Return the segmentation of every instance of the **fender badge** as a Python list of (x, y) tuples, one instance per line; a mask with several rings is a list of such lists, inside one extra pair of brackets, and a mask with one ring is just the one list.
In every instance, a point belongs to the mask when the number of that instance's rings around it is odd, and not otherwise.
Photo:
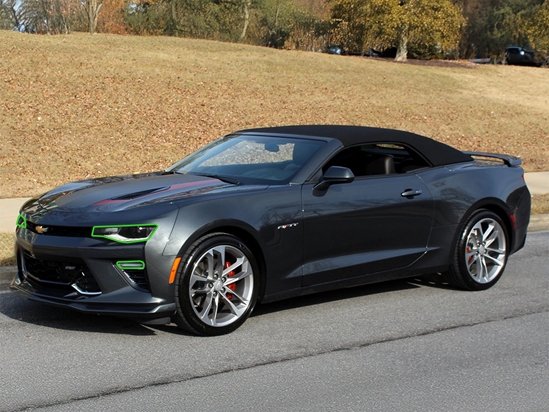
[(282, 230), (289, 228), (295, 227), (299, 224), (297, 223), (292, 223), (283, 225), (277, 227), (277, 230), (283, 229)]

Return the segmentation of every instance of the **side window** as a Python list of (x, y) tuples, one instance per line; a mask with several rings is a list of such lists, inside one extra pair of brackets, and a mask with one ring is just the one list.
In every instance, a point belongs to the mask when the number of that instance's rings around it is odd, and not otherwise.
[(400, 144), (384, 143), (377, 143), (350, 147), (336, 154), (323, 168), (323, 173), (331, 166), (340, 166), (349, 168), (356, 177), (377, 175), (400, 174), (409, 172), (418, 169), (430, 166), (425, 160), (411, 149)]

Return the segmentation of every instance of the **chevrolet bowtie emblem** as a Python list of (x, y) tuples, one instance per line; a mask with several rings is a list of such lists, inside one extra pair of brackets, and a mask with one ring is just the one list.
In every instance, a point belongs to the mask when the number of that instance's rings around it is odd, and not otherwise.
[(36, 226), (35, 229), (38, 234), (42, 234), (47, 232), (49, 229), (48, 227), (40, 226)]

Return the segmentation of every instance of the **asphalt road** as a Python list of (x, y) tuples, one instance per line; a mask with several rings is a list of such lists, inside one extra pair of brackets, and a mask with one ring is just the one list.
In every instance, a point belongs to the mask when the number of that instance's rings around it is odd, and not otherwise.
[(511, 257), (501, 282), (486, 292), (463, 292), (449, 288), (437, 278), (393, 282), (323, 294), (260, 306), (242, 328), (229, 336), (210, 338), (187, 336), (171, 326), (148, 327), (105, 317), (86, 316), (25, 301), (7, 291), (0, 291), (0, 412), (29, 409), (58, 411), (204, 411), (208, 410), (249, 411), (549, 411), (549, 232), (529, 234), (526, 249)]

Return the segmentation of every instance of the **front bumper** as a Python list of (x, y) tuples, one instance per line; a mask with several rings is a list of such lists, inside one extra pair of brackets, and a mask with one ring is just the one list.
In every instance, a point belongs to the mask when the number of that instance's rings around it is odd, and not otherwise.
[(175, 313), (176, 307), (171, 294), (157, 294), (155, 290), (165, 291), (165, 286), (159, 287), (159, 284), (167, 283), (167, 279), (159, 278), (158, 273), (170, 273), (163, 268), (158, 269), (159, 265), (170, 266), (170, 260), (157, 253), (158, 259), (147, 259), (144, 243), (126, 245), (114, 244), (105, 240), (86, 237), (72, 237), (40, 235), (28, 229), (19, 227), (17, 231), (16, 243), (18, 270), (10, 286), (11, 290), (20, 296), (32, 301), (73, 309), (85, 313), (114, 315), (144, 322), (158, 319), (169, 318)]

